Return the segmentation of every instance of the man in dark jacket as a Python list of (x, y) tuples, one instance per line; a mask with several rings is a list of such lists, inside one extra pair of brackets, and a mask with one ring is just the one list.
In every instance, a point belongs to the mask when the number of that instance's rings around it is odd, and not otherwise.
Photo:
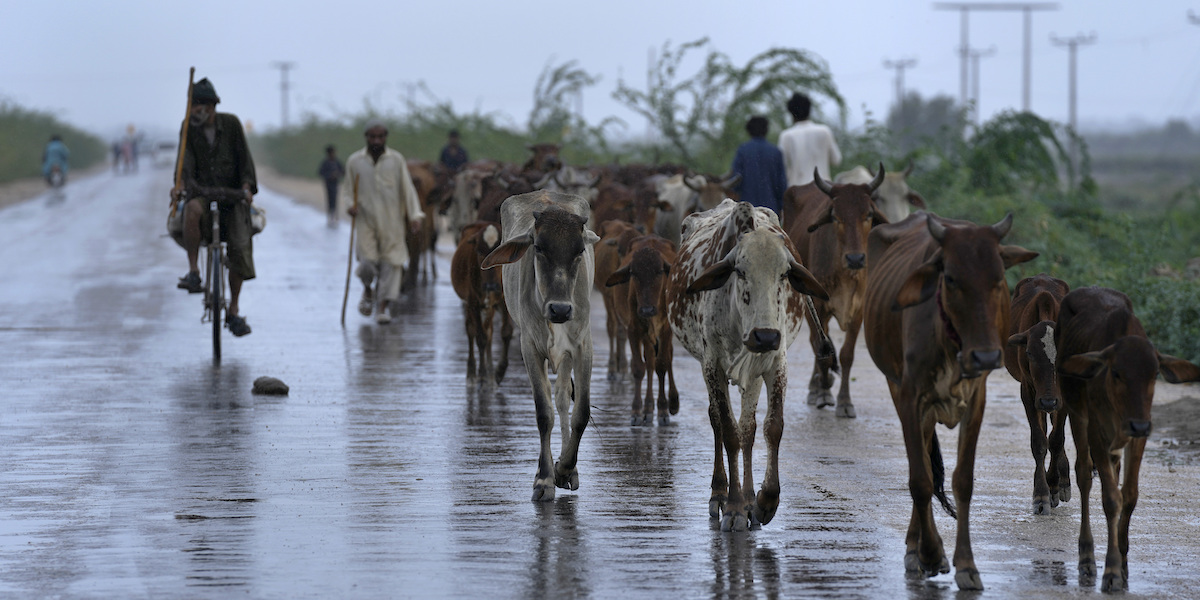
[(332, 227), (336, 226), (338, 219), (336, 212), (339, 182), (344, 177), (345, 171), (341, 162), (337, 159), (334, 145), (327, 145), (326, 150), (326, 157), (320, 165), (318, 171), (326, 186), (327, 200), (327, 213), (328, 225)]
[(739, 146), (732, 165), (732, 173), (741, 176), (739, 193), (741, 200), (779, 212), (783, 195), (787, 187), (786, 173), (781, 151), (765, 139), (769, 126), (767, 119), (759, 115), (749, 118), (746, 128), (752, 139)]
[[(239, 120), (234, 114), (216, 112), (216, 104), (220, 102), (213, 85), (205, 78), (194, 84), (192, 94), (192, 106), (183, 156), (183, 183), (185, 188), (203, 187), (241, 190), (245, 201), (220, 201), (219, 210), (221, 236), (227, 243), (230, 298), (226, 321), (229, 331), (239, 337), (249, 334), (251, 329), (239, 312), (239, 298), (243, 281), (255, 278), (251, 236), (250, 206), (257, 191), (255, 167)], [(189, 270), (176, 286), (195, 294), (204, 290), (197, 265), (201, 241), (211, 242), (212, 217), (209, 200), (192, 194), (184, 207), (183, 230), (183, 245), (187, 252)], [(177, 187), (170, 192), (174, 203), (183, 190)]]
[(451, 130), (448, 135), (448, 141), (441, 151), (440, 158), (440, 163), (446, 167), (452, 173), (457, 173), (468, 161), (468, 155), (466, 150), (460, 144), (460, 138), (458, 130)]

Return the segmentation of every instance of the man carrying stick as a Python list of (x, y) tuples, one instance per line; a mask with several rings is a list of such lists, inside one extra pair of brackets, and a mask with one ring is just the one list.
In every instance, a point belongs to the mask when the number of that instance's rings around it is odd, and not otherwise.
[[(220, 100), (213, 86), (206, 77), (192, 86), (190, 109), (182, 155), (181, 179), (171, 191), (172, 203), (177, 200), (185, 188), (203, 187), (242, 190), (245, 202), (219, 202), (220, 231), (227, 244), (230, 298), (226, 322), (231, 333), (238, 338), (251, 333), (251, 329), (239, 312), (239, 300), (242, 282), (255, 277), (251, 237), (250, 206), (257, 191), (255, 167), (239, 119), (234, 114), (216, 112), (216, 105)], [(176, 286), (191, 293), (203, 292), (203, 286), (198, 267), (199, 248), (202, 240), (210, 242), (205, 236), (211, 236), (213, 217), (208, 198), (189, 197), (184, 207), (182, 244), (187, 252), (189, 270)]]
[[(348, 157), (341, 193), (348, 201), (354, 193), (350, 186), (357, 180), (357, 207), (352, 205), (348, 212), (355, 219), (356, 253), (359, 263), (357, 273), (365, 286), (359, 306), (360, 313), (369, 318), (374, 312), (376, 323), (387, 324), (392, 320), (387, 305), (399, 296), (403, 267), (409, 260), (406, 238), (406, 229), (416, 234), (424, 217), (404, 156), (387, 146), (387, 127), (379, 120), (370, 120), (364, 128), (366, 146)], [(372, 288), (377, 278), (378, 282), (377, 293)]]

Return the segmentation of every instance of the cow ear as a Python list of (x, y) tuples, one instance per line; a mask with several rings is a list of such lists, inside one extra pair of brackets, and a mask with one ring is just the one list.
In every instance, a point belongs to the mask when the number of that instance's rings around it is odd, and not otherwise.
[(705, 270), (700, 276), (687, 287), (686, 293), (693, 294), (703, 291), (717, 289), (725, 285), (734, 270), (733, 251), (726, 258)]
[(831, 203), (830, 209), (816, 221), (807, 228), (807, 232), (811, 233), (823, 226), (834, 222), (833, 208)]
[(1005, 270), (1019, 264), (1030, 261), (1039, 256), (1039, 253), (1017, 246), (1004, 245), (1000, 247), (1000, 253), (1004, 264)]
[(927, 206), (923, 198), (918, 194), (911, 191), (906, 194), (905, 198), (908, 203), (915, 207), (922, 209), (927, 209)]
[(789, 281), (794, 290), (800, 293), (815, 297), (825, 301), (829, 300), (828, 292), (820, 284), (809, 270), (799, 263), (792, 259), (787, 276)]
[(886, 216), (879, 208), (876, 202), (873, 199), (870, 204), (871, 212), (871, 227), (873, 228), (880, 225), (889, 224), (890, 222)]
[(626, 265), (615, 271), (609, 276), (605, 283), (606, 287), (611, 287), (623, 284), (629, 282), (631, 264), (626, 264)]
[(1072, 377), (1084, 379), (1090, 379), (1095, 377), (1101, 373), (1105, 367), (1106, 363), (1103, 357), (1104, 351), (1095, 351), (1093, 352), (1083, 353), (1072, 356), (1059, 365), (1058, 370), (1061, 374)]
[(583, 234), (584, 242), (588, 245), (593, 245), (600, 241), (601, 238), (594, 232), (590, 229), (585, 226)]
[(528, 249), (533, 243), (533, 234), (527, 234), (527, 235), (512, 239), (501, 245), (488, 255), (481, 265), (481, 269), (489, 269), (499, 265), (509, 264), (521, 259)]
[(659, 210), (668, 212), (673, 209), (673, 205), (669, 202), (665, 201), (658, 201), (657, 207)]
[(901, 310), (924, 302), (933, 297), (937, 290), (942, 268), (942, 253), (940, 248), (931, 258), (912, 273), (905, 282), (898, 293), (892, 307), (894, 311)]
[(1028, 332), (1020, 332), (1009, 337), (1007, 341), (1007, 345), (1019, 347), (1023, 346), (1027, 343), (1028, 339)]
[(1166, 381), (1173, 384), (1200, 381), (1200, 367), (1188, 361), (1167, 355), (1158, 354), (1159, 370)]

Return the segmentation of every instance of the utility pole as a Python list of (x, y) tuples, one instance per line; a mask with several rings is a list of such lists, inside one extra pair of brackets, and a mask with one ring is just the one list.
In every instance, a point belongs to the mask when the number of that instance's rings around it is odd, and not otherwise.
[(290, 88), (288, 78), (288, 74), (289, 70), (295, 67), (295, 63), (291, 61), (276, 61), (271, 63), (271, 67), (280, 69), (281, 75), (281, 82), (280, 86), (281, 92), (282, 116), (281, 127), (284, 129), (288, 128), (289, 123), (288, 100), (289, 92)]
[(1096, 36), (1094, 32), (1085, 36), (1081, 34), (1071, 38), (1061, 39), (1051, 33), (1051, 42), (1056, 46), (1068, 48), (1069, 54), (1069, 127), (1077, 133), (1077, 51), (1079, 46), (1086, 46), (1095, 42)]
[(978, 126), (980, 121), (980, 58), (994, 56), (997, 49), (993, 46), (985, 50), (979, 49), (968, 49), (967, 53), (969, 57), (972, 71), (972, 93), (974, 105), (971, 111), (975, 125)]
[(960, 79), (960, 97), (964, 107), (967, 101), (968, 63), (970, 59), (970, 51), (968, 29), (968, 15), (971, 10), (998, 11), (1022, 11), (1024, 15), (1023, 40), (1022, 111), (1030, 112), (1031, 68), (1031, 12), (1037, 10), (1058, 10), (1059, 4), (1049, 2), (1026, 3), (1016, 2), (987, 3), (977, 2), (939, 2), (934, 4), (935, 10), (958, 10), (961, 14), (960, 44), (958, 51), (961, 60)]
[(896, 61), (888, 60), (884, 59), (884, 68), (895, 69), (896, 73), (895, 85), (896, 91), (896, 105), (899, 106), (903, 101), (905, 93), (904, 84), (904, 73), (905, 69), (915, 67), (917, 62), (916, 59), (903, 59)]

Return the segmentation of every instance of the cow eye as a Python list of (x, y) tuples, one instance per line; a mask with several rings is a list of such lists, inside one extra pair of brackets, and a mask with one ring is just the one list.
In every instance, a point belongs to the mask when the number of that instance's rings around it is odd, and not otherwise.
[(741, 269), (739, 268), (734, 270), (736, 274), (739, 279), (743, 280), (747, 277), (746, 276), (745, 272)]
[(952, 276), (947, 273), (944, 277), (945, 282), (947, 286), (953, 288), (957, 288), (958, 283), (956, 279)]

